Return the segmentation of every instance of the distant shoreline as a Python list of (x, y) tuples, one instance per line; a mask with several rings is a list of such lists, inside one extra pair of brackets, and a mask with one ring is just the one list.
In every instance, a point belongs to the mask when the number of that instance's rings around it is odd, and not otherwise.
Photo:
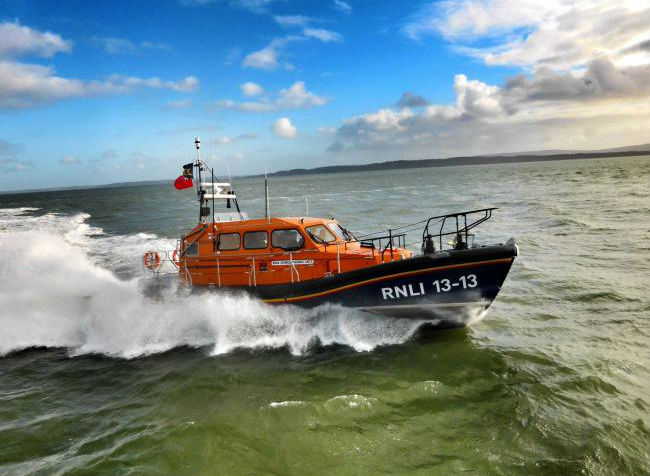
[[(342, 165), (317, 167), (309, 169), (293, 169), (274, 172), (266, 174), (270, 177), (296, 176), (365, 171), (396, 170), (421, 168), (519, 163), (549, 161), (608, 158), (617, 158), (639, 156), (650, 156), (650, 149), (631, 150), (602, 152), (585, 152), (550, 154), (524, 154), (502, 155), (466, 156), (440, 159), (402, 160), (353, 165)], [(96, 185), (85, 185), (23, 190), (0, 191), (0, 195), (79, 190), (128, 187), (152, 185), (171, 182), (171, 179), (123, 182)], [(235, 176), (235, 178), (249, 178), (264, 177), (264, 174)]]
[[(507, 155), (454, 157), (443, 159), (401, 160), (366, 164), (327, 166), (308, 169), (293, 169), (269, 173), (268, 176), (289, 176), (366, 171), (391, 170), (439, 167), (498, 164), (529, 162), (552, 161), (607, 158), (614, 158), (650, 155), (650, 151), (646, 150), (635, 150), (637, 151), (568, 153), (541, 155)], [(247, 177), (259, 177), (264, 175), (248, 175)]]

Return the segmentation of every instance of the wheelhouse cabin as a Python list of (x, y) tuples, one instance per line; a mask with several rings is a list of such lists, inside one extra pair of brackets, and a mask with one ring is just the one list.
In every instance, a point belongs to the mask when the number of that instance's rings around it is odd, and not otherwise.
[(181, 238), (180, 249), (179, 274), (182, 279), (196, 286), (234, 287), (293, 283), (322, 278), (387, 262), (412, 258), (412, 253), (406, 249), (394, 246), (383, 246), (372, 241), (359, 241), (335, 220), (309, 217), (264, 218), (248, 220), (225, 221), (235, 215), (245, 218), (244, 214), (232, 214), (223, 221), (200, 223), (191, 231)]

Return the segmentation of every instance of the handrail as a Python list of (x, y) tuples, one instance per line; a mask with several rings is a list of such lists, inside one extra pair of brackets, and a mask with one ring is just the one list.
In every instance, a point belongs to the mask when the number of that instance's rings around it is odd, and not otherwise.
[[(439, 250), (443, 250), (443, 236), (456, 236), (455, 249), (463, 249), (467, 247), (470, 234), (469, 231), (486, 221), (492, 217), (492, 211), (497, 209), (497, 207), (486, 208), (430, 217), (426, 222), (422, 236), (422, 251), (425, 253), (436, 251), (433, 245), (433, 238), (438, 238)], [(455, 231), (443, 232), (448, 219), (455, 219)], [(436, 224), (440, 222), (440, 229), (438, 233), (432, 234), (429, 230), (430, 225)], [(482, 213), (483, 215), (468, 224), (467, 219), (468, 215), (472, 215)], [(462, 226), (458, 219), (462, 218)]]

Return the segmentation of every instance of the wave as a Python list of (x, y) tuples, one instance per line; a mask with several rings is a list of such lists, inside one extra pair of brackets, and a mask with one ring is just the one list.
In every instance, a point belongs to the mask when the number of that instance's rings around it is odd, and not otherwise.
[(132, 358), (165, 351), (180, 346), (202, 347), (209, 346), (215, 355), (229, 352), (237, 348), (287, 348), (292, 354), (301, 355), (318, 345), (347, 345), (358, 351), (369, 351), (378, 346), (401, 343), (410, 338), (424, 321), (382, 318), (334, 306), (327, 306), (306, 310), (290, 306), (272, 307), (246, 295), (229, 292), (193, 293), (172, 282), (154, 281), (144, 277), (120, 279), (114, 271), (128, 265), (134, 271), (141, 268), (140, 257), (148, 247), (168, 249), (174, 242), (145, 233), (123, 236), (108, 236), (99, 228), (88, 225), (88, 214), (69, 216), (50, 214), (38, 216), (25, 209), (0, 209), (0, 355), (34, 347), (63, 347), (72, 355), (92, 353), (124, 358)]

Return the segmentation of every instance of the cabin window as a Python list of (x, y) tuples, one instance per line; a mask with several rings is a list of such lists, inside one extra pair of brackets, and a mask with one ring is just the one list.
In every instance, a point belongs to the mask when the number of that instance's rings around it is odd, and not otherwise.
[(310, 236), (315, 242), (324, 244), (334, 242), (338, 239), (336, 237), (329, 229), (322, 225), (316, 225), (314, 226), (306, 227), (305, 229)]
[(304, 244), (304, 238), (297, 229), (285, 229), (283, 230), (273, 230), (271, 238), (273, 247), (289, 251), (296, 250), (302, 248)]
[(243, 240), (245, 249), (262, 249), (267, 248), (268, 242), (268, 236), (267, 232), (263, 231), (256, 231), (252, 232), (245, 232)]
[(236, 250), (240, 248), (240, 237), (239, 233), (223, 233), (219, 235), (218, 242), (218, 250)]
[(184, 254), (186, 256), (198, 256), (199, 254), (199, 246), (197, 242), (196, 242), (189, 244), (186, 248)]
[(354, 241), (354, 236), (350, 232), (342, 227), (336, 222), (328, 223), (328, 226), (333, 233), (338, 237), (343, 240), (348, 241)]

